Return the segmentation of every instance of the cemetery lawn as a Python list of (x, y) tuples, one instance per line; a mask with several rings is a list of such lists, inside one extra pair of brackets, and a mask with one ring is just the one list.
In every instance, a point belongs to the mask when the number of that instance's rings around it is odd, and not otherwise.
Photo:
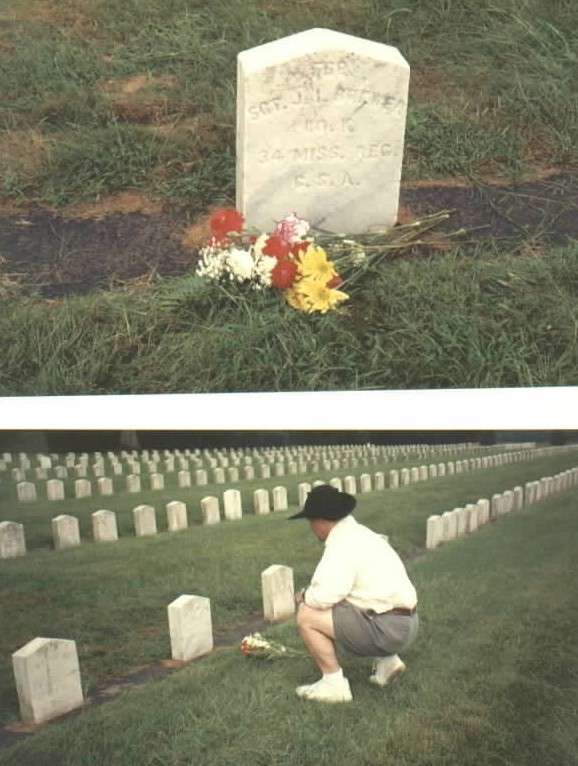
[[(317, 0), (294, 4), (252, 0), (243, 3), (152, 0), (133, 3), (59, 1), (58, 6), (45, 0), (3, 0), (0, 10), (0, 252), (0, 327), (5, 349), (0, 367), (0, 396), (33, 395), (538, 386), (577, 385), (578, 211), (578, 107), (575, 51), (578, 46), (578, 5), (546, 0), (497, 0), (493, 3), (396, 0), (389, 8), (370, 0), (342, 3)], [(412, 66), (401, 193), (404, 221), (444, 208), (452, 214), (435, 241), (392, 254), (377, 277), (357, 286), (341, 313), (304, 317), (279, 302), (237, 305), (191, 291), (187, 281), (206, 231), (207, 212), (234, 201), (236, 56), (240, 51), (318, 25), (396, 46)], [(465, 227), (462, 237), (448, 236)]]
[[(0, 669), (0, 746), (19, 730), (18, 705), (11, 668), (10, 654), (37, 636), (71, 638), (77, 642), (84, 692), (88, 698), (107, 687), (114, 697), (119, 677), (145, 665), (158, 670), (171, 657), (166, 606), (183, 593), (210, 597), (216, 652), (183, 668), (164, 680), (126, 693), (100, 707), (91, 707), (62, 726), (50, 725), (0, 755), (0, 763), (50, 764), (59, 748), (62, 764), (131, 763), (272, 763), (347, 762), (382, 763), (383, 752), (395, 762), (435, 763), (445, 753), (451, 763), (493, 763), (499, 752), (506, 763), (520, 742), (565, 764), (562, 752), (570, 752), (576, 712), (569, 702), (576, 690), (574, 629), (576, 617), (575, 491), (548, 499), (524, 512), (501, 518), (470, 537), (423, 554), (427, 517), (574, 467), (575, 451), (439, 478), (407, 487), (358, 495), (358, 520), (385, 534), (406, 559), (421, 596), (422, 634), (407, 658), (413, 670), (396, 689), (384, 694), (366, 684), (367, 662), (355, 661), (347, 666), (356, 697), (350, 711), (306, 710), (293, 699), (293, 687), (313, 676), (308, 659), (261, 665), (241, 657), (237, 647), (224, 649), (227, 635), (262, 612), (260, 573), (273, 563), (293, 567), (296, 588), (307, 583), (321, 550), (305, 524), (285, 522), (297, 505), (297, 477), (284, 477), (291, 509), (258, 517), (246, 511), (242, 520), (210, 526), (201, 524), (200, 497), (219, 492), (218, 486), (178, 489), (167, 481), (167, 489), (108, 497), (104, 505), (117, 513), (120, 539), (113, 543), (89, 543), (90, 514), (103, 504), (104, 498), (59, 501), (18, 504), (18, 519), (25, 527), (28, 551), (26, 556), (0, 561), (2, 623)], [(58, 512), (79, 517), (82, 546), (57, 552), (51, 548), (50, 520)], [(131, 508), (147, 502), (157, 509), (159, 535), (136, 539), (131, 524)], [(162, 508), (174, 499), (187, 502), (190, 528), (177, 533), (165, 532)], [(266, 631), (290, 646), (299, 646), (292, 619)], [(254, 487), (278, 485), (279, 478), (239, 483), (246, 510)], [(14, 491), (1, 484), (3, 517), (14, 518)], [(331, 719), (336, 714), (358, 727), (356, 736)], [(400, 461), (374, 467), (380, 471), (409, 464)]]
[(199, 289), (194, 280), (167, 281), (123, 291), (101, 292), (62, 301), (41, 301), (21, 295), (0, 301), (0, 334), (3, 339), (0, 396), (45, 395), (359, 390), (364, 389), (416, 389), (578, 385), (578, 243), (555, 249), (500, 256), (481, 247), (472, 257), (459, 250), (435, 255), (429, 262), (407, 259), (384, 267), (354, 289), (343, 310), (315, 316), (290, 309), (278, 295), (252, 294), (246, 301), (226, 301), (216, 288)]
[[(316, 677), (307, 657), (269, 663), (242, 657), (237, 647), (219, 650), (182, 668), (165, 680), (133, 690), (62, 723), (51, 724), (0, 753), (2, 766), (89, 766), (161, 764), (230, 766), (328, 764), (487, 766), (502, 764), (576, 765), (578, 658), (576, 641), (578, 585), (576, 547), (578, 528), (574, 491), (549, 498), (524, 511), (503, 517), (468, 537), (407, 562), (420, 596), (421, 633), (405, 657), (410, 671), (387, 692), (368, 684), (368, 660), (344, 660), (355, 698), (350, 704), (328, 706), (297, 700), (293, 687)], [(2, 562), (21, 619), (32, 635), (49, 625), (80, 640), (81, 669), (88, 664), (87, 643), (100, 625), (107, 644), (123, 631), (127, 655), (139, 660), (142, 643), (151, 654), (151, 636), (163, 620), (167, 602), (185, 590), (210, 595), (218, 629), (235, 602), (258, 609), (259, 569), (275, 561), (295, 566), (296, 586), (303, 581), (321, 552), (303, 523), (287, 524), (284, 513), (209, 528), (205, 527), (146, 541), (135, 540), (59, 552), (36, 551), (21, 559)], [(529, 471), (535, 477), (554, 467), (540, 460), (440, 479), (422, 486), (361, 497), (358, 519), (392, 535), (394, 543), (423, 543), (426, 515), (515, 485)], [(266, 634), (294, 647), (299, 644), (293, 619), (268, 629)], [(157, 638), (157, 656), (168, 651), (167, 638)], [(10, 613), (7, 625), (12, 636), (19, 631)], [(49, 586), (53, 603), (44, 605), (42, 593)]]

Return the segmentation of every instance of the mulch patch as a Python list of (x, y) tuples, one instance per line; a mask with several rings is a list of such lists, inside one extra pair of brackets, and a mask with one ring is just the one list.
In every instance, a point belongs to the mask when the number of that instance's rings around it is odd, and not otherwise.
[[(129, 212), (111, 212), (107, 215), (76, 217), (46, 209), (0, 209), (0, 272), (26, 285), (34, 286), (42, 298), (51, 299), (86, 294), (95, 289), (105, 289), (158, 276), (179, 276), (190, 272), (195, 267), (196, 251), (187, 235), (192, 230), (204, 230), (201, 223), (206, 211), (192, 210)], [(466, 242), (482, 242), (493, 238), (505, 253), (528, 241), (534, 246), (564, 244), (578, 239), (578, 171), (560, 173), (510, 186), (491, 184), (466, 186), (451, 182), (409, 185), (403, 189), (400, 202), (405, 215), (415, 217), (443, 210), (452, 211), (449, 219), (438, 227), (437, 231), (453, 232), (464, 228)]]

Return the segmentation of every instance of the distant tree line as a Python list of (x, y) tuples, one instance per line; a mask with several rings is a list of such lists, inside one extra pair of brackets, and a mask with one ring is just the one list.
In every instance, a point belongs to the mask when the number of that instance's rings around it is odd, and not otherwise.
[(407, 431), (364, 430), (356, 431), (341, 430), (321, 431), (312, 430), (206, 431), (102, 431), (61, 430), (55, 431), (0, 431), (0, 450), (12, 452), (53, 452), (60, 453), (73, 452), (118, 451), (122, 449), (182, 449), (267, 447), (322, 444), (368, 444), (383, 445), (423, 443), (432, 444), (475, 442), (485, 445), (491, 445), (506, 442), (520, 442), (535, 441), (543, 444), (560, 445), (578, 441), (578, 431)]

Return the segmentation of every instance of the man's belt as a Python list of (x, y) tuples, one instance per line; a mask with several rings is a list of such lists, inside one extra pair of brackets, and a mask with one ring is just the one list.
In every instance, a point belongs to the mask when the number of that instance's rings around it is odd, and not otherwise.
[(417, 610), (417, 605), (412, 609), (400, 607), (397, 607), (387, 611), (385, 614), (393, 614), (407, 616), (413, 616)]
[(407, 616), (413, 616), (417, 611), (417, 605), (412, 609), (401, 607), (397, 607), (389, 610), (385, 612), (378, 613), (371, 609), (367, 610), (366, 614), (371, 617), (390, 615), (391, 614)]

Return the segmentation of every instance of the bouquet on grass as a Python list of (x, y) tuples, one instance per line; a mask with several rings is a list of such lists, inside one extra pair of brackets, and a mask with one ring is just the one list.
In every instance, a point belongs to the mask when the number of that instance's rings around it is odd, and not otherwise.
[(437, 213), (408, 224), (398, 225), (387, 230), (351, 236), (330, 234), (322, 231), (313, 231), (310, 223), (293, 212), (278, 221), (272, 233), (252, 233), (245, 230), (243, 216), (232, 207), (214, 212), (210, 220), (211, 238), (208, 244), (200, 249), (196, 275), (219, 284), (225, 292), (234, 285), (243, 285), (250, 290), (259, 291), (270, 289), (279, 291), (291, 307), (307, 313), (323, 313), (336, 308), (350, 297), (343, 289), (349, 287), (362, 275), (380, 263), (392, 251), (420, 243), (421, 234), (449, 216), (446, 212)]
[(287, 647), (280, 643), (275, 641), (265, 639), (258, 631), (247, 636), (242, 639), (240, 647), (241, 653), (246, 656), (269, 660), (281, 659), (291, 657), (302, 657), (306, 656), (304, 652)]

